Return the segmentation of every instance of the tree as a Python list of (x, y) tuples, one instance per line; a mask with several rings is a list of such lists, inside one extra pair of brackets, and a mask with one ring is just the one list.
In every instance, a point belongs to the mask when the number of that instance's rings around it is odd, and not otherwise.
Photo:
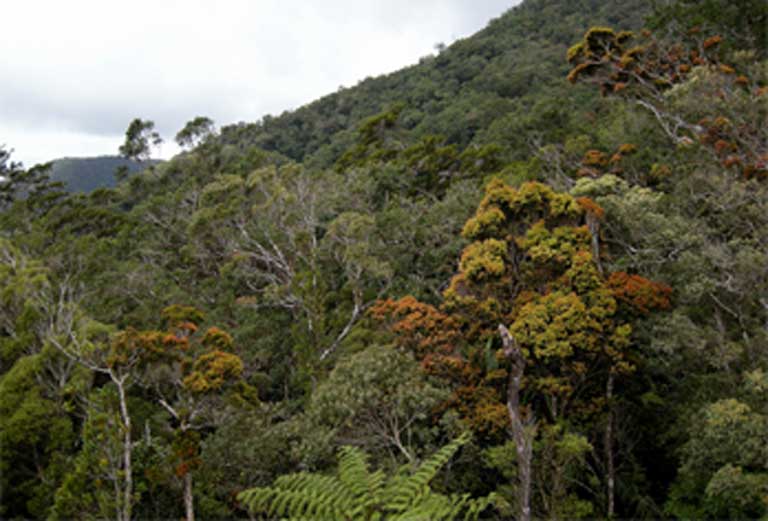
[(47, 343), (44, 332), (47, 319), (40, 306), (40, 299), (50, 288), (49, 272), (41, 262), (30, 259), (5, 239), (0, 239), (0, 489), (4, 492), (0, 515), (10, 518), (41, 518), (48, 515), (54, 493), (66, 472), (77, 438), (77, 424), (73, 416), (79, 396), (91, 383), (90, 375)]
[(299, 360), (298, 367), (305, 377), (318, 370), (318, 364), (333, 355), (363, 316), (366, 309), (382, 294), (392, 276), (390, 265), (381, 258), (382, 240), (375, 233), (375, 223), (371, 216), (359, 211), (342, 211), (338, 195), (332, 187), (340, 180), (332, 173), (310, 173), (300, 166), (291, 164), (280, 167), (270, 166), (258, 169), (246, 176), (222, 175), (202, 189), (200, 209), (192, 216), (190, 227), (200, 245), (198, 252), (206, 260), (212, 259), (216, 270), (222, 269), (238, 282), (238, 302), (243, 305), (285, 311), (295, 320), (294, 352)]
[[(761, 178), (768, 175), (768, 147), (763, 123), (768, 114), (765, 88), (762, 80), (765, 65), (754, 61), (754, 54), (731, 57), (743, 63), (725, 63), (718, 51), (725, 39), (719, 33), (706, 38), (696, 37), (691, 42), (658, 40), (649, 31), (638, 35), (627, 31), (617, 32), (605, 27), (594, 27), (587, 32), (582, 40), (569, 49), (567, 59), (573, 67), (568, 76), (569, 81), (597, 84), (603, 95), (615, 95), (630, 100), (653, 114), (663, 131), (676, 144), (688, 147), (698, 142), (706, 147), (713, 158), (725, 167), (739, 171), (744, 178)], [(681, 98), (689, 100), (689, 104), (681, 103)]]
[(136, 500), (133, 477), (133, 448), (131, 415), (128, 405), (127, 393), (139, 378), (139, 369), (144, 360), (144, 351), (131, 338), (130, 333), (119, 333), (111, 337), (109, 329), (86, 316), (80, 308), (74, 288), (67, 281), (63, 281), (56, 290), (45, 296), (40, 304), (47, 318), (46, 337), (64, 356), (95, 373), (106, 376), (116, 389), (119, 423), (113, 425), (119, 432), (122, 438), (119, 468), (115, 473), (114, 501), (117, 521), (130, 521), (134, 504)]
[(371, 472), (368, 467), (366, 454), (355, 447), (343, 447), (339, 452), (338, 476), (328, 476), (306, 473), (291, 474), (278, 478), (272, 487), (250, 489), (239, 493), (238, 498), (251, 512), (291, 519), (322, 518), (327, 519), (371, 520), (378, 519), (430, 519), (434, 520), (477, 519), (495, 499), (493, 495), (472, 500), (468, 494), (446, 496), (432, 491), (429, 484), (438, 472), (468, 440), (470, 436), (464, 435), (445, 446), (423, 462), (413, 471), (406, 474), (408, 464), (393, 476), (387, 477), (383, 471)]
[(677, 479), (671, 490), (670, 499), (666, 506), (669, 513), (681, 517), (691, 517), (755, 519), (768, 514), (766, 498), (768, 491), (768, 421), (766, 393), (768, 389), (768, 373), (759, 369), (743, 374), (739, 398), (722, 399), (707, 405), (699, 412), (690, 427), (690, 436), (683, 449), (683, 459)]
[(178, 145), (183, 148), (194, 148), (209, 139), (213, 134), (215, 130), (213, 120), (202, 116), (198, 116), (186, 123), (183, 129), (176, 133), (175, 140)]
[(430, 431), (436, 420), (438, 407), (447, 397), (447, 393), (429, 383), (410, 353), (400, 352), (392, 346), (374, 345), (339, 362), (312, 394), (306, 409), (306, 429), (313, 433), (305, 439), (304, 445), (315, 443), (317, 447), (302, 447), (303, 452), (329, 452), (339, 443), (355, 443), (370, 453), (389, 455), (393, 462), (403, 458), (412, 463), (420, 460), (419, 448), (429, 446), (433, 437)]
[(155, 392), (157, 402), (170, 416), (174, 438), (173, 447), (177, 462), (175, 473), (183, 482), (183, 497), (187, 521), (194, 521), (193, 471), (200, 466), (200, 450), (201, 432), (219, 424), (226, 413), (225, 392), (233, 390), (242, 384), (243, 361), (233, 353), (233, 339), (229, 334), (215, 327), (210, 327), (201, 335), (195, 335), (204, 316), (199, 310), (185, 306), (174, 305), (164, 309), (163, 315), (169, 330), (165, 332), (153, 331), (140, 332), (128, 330), (122, 338), (124, 344), (135, 346), (143, 351), (147, 360), (148, 374), (145, 380)]
[(437, 135), (428, 135), (410, 145), (405, 140), (405, 132), (398, 120), (404, 107), (400, 104), (393, 108), (364, 121), (358, 129), (357, 144), (349, 149), (337, 162), (335, 168), (340, 171), (368, 168), (375, 184), (375, 205), (380, 206), (399, 195), (415, 198), (443, 198), (452, 183), (469, 178), (478, 178), (486, 174), (497, 173), (501, 168), (500, 149), (497, 145), (469, 146), (462, 150), (455, 144), (450, 144), (444, 137)]
[(158, 132), (154, 131), (155, 125), (153, 121), (143, 120), (139, 118), (135, 118), (129, 125), (126, 131), (124, 143), (119, 148), (119, 152), (123, 157), (141, 162), (149, 160), (151, 155), (151, 147), (160, 145), (162, 140)]
[(113, 387), (104, 387), (90, 394), (87, 399), (86, 415), (80, 435), (81, 446), (77, 456), (71, 460), (72, 466), (60, 486), (56, 489), (49, 519), (58, 520), (75, 519), (100, 519), (109, 518), (124, 519), (120, 490), (124, 465), (123, 456), (122, 421), (116, 405), (117, 397)]
[(21, 164), (10, 160), (11, 152), (6, 150), (4, 146), (0, 148), (0, 210), (3, 210), (11, 204), (15, 198), (15, 195), (18, 190), (16, 183), (16, 179), (21, 176), (24, 172)]
[[(681, 477), (682, 463), (690, 458), (690, 438), (700, 438), (704, 428), (702, 417), (713, 403), (734, 399), (748, 404), (738, 392), (744, 373), (765, 368), (764, 348), (768, 332), (764, 296), (768, 290), (765, 266), (768, 262), (768, 233), (766, 183), (758, 179), (734, 179), (733, 173), (705, 156), (682, 150), (663, 159), (668, 178), (654, 189), (631, 185), (616, 175), (580, 179), (571, 193), (592, 198), (605, 209), (604, 236), (613, 267), (664, 280), (675, 288), (675, 305), (671, 312), (649, 316), (637, 329), (637, 348), (643, 360), (632, 391), (618, 393), (616, 433), (628, 441), (618, 445), (639, 447), (641, 452), (618, 454), (625, 465), (635, 458), (637, 467), (648, 473), (648, 483), (675, 483), (654, 495), (657, 503), (680, 517), (738, 517), (742, 514), (714, 513), (716, 503), (722, 509), (730, 500), (705, 501), (706, 477), (717, 469), (687, 468), (685, 478), (667, 474), (666, 469), (677, 468), (676, 475)], [(695, 450), (699, 460), (728, 463), (714, 450), (717, 444), (700, 443)], [(636, 490), (624, 491), (626, 499), (642, 496)], [(692, 105), (703, 103), (701, 96), (687, 100)], [(713, 509), (705, 514), (705, 502)], [(750, 495), (739, 494), (745, 501)]]
[[(472, 428), (486, 435), (510, 430), (517, 454), (518, 478), (518, 518), (529, 519), (535, 515), (532, 504), (534, 439), (554, 425), (577, 428), (612, 401), (613, 380), (634, 370), (629, 347), (632, 328), (627, 319), (636, 313), (669, 306), (669, 288), (635, 275), (621, 273), (605, 274), (600, 262), (599, 224), (604, 212), (593, 200), (558, 193), (539, 183), (525, 183), (517, 190), (496, 179), (487, 185), (485, 198), (462, 232), (471, 241), (460, 258), (459, 269), (445, 293), (441, 311), (412, 301), (383, 302), (372, 310), (378, 317), (391, 317), (390, 328), (418, 352), (426, 371), (451, 379), (455, 388), (453, 402)], [(605, 511), (613, 513), (612, 441), (606, 444), (608, 502)], [(611, 425), (608, 421), (606, 438), (612, 439)]]
[(42, 163), (26, 170), (21, 163), (10, 160), (11, 152), (0, 146), (0, 212), (4, 212), (10, 209), (14, 202), (24, 200), (28, 208), (34, 216), (39, 217), (63, 198), (63, 183), (51, 181), (50, 175), (51, 163)]
[(699, 30), (725, 35), (727, 50), (750, 50), (755, 51), (764, 57), (768, 50), (765, 45), (768, 40), (768, 6), (759, 0), (654, 0), (654, 11), (649, 19), (652, 29), (665, 31), (679, 37), (685, 34)]

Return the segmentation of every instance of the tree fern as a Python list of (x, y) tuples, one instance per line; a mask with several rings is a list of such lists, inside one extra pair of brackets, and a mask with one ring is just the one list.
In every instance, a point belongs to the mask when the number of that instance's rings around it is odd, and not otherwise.
[(442, 448), (421, 464), (415, 472), (408, 472), (406, 467), (402, 467), (398, 473), (389, 478), (381, 471), (371, 472), (368, 465), (368, 456), (360, 449), (353, 447), (343, 447), (339, 452), (339, 463), (336, 477), (309, 473), (299, 473), (282, 476), (276, 480), (271, 487), (253, 488), (239, 494), (238, 498), (251, 512), (263, 514), (270, 518), (293, 519), (334, 519), (374, 521), (383, 519), (400, 521), (474, 519), (494, 501), (494, 495), (474, 499), (468, 494), (441, 495), (432, 491), (429, 484), (439, 471), (469, 439), (469, 435), (463, 435)]

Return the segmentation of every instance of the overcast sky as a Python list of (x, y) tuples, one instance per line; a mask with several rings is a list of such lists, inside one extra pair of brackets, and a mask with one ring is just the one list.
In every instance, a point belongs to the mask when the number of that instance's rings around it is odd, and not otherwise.
[[(0, 32), (0, 143), (14, 150), (13, 159), (29, 165), (64, 156), (75, 157), (116, 153), (130, 119), (137, 117), (153, 120), (168, 143), (185, 122), (200, 114), (213, 118), (218, 125), (244, 121), (254, 121), (266, 114), (276, 114), (302, 105), (343, 86), (352, 86), (364, 78), (397, 70), (434, 51), (434, 44), (471, 35), (520, 0), (133, 0), (129, 3), (105, 0), (23, 0), (3, 4), (3, 26)], [(165, 157), (176, 150), (167, 143), (160, 152)]]

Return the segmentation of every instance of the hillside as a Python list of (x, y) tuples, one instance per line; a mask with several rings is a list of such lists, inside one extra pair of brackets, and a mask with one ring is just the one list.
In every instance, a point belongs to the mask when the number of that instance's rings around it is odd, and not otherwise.
[(576, 0), (568, 3), (555, 0), (526, 1), (493, 21), (483, 30), (450, 46), (438, 55), (425, 57), (418, 64), (385, 76), (365, 79), (357, 85), (326, 96), (300, 109), (274, 117), (268, 116), (258, 123), (243, 123), (222, 129), (222, 142), (255, 145), (266, 150), (278, 152), (294, 160), (315, 162), (320, 166), (330, 165), (353, 140), (353, 132), (361, 121), (398, 102), (405, 105), (402, 117), (403, 125), (414, 138), (438, 133), (463, 148), (471, 143), (497, 143), (503, 145), (508, 158), (516, 159), (527, 154), (528, 144), (524, 140), (525, 130), (534, 129), (554, 135), (573, 117), (575, 111), (582, 112), (592, 108), (586, 100), (595, 100), (586, 90), (576, 93), (566, 85), (567, 64), (562, 60), (568, 47), (592, 25), (619, 26), (626, 29), (639, 27), (647, 10), (648, 3), (638, 0)]
[[(294, 111), (216, 130), (202, 116), (187, 124), (188, 150), (113, 186), (86, 193), (65, 193), (39, 169), (25, 170), (0, 149), (0, 282), (0, 516), (4, 519), (400, 519), (763, 519), (768, 513), (765, 435), (768, 430), (768, 72), (761, 25), (741, 22), (740, 11), (765, 20), (768, 4), (746, 0), (673, 0), (650, 6), (638, 0), (526, 0), (477, 33), (410, 67), (331, 94)], [(124, 149), (141, 158), (153, 138), (153, 123), (136, 119)], [(66, 180), (108, 179), (70, 161)]]
[[(74, 192), (87, 193), (100, 188), (113, 188), (118, 184), (115, 175), (119, 167), (126, 167), (129, 176), (147, 167), (147, 165), (116, 156), (101, 156), (86, 158), (65, 158), (57, 159), (52, 162), (50, 175), (52, 181), (64, 183), (67, 191)], [(157, 164), (154, 160), (151, 164)]]

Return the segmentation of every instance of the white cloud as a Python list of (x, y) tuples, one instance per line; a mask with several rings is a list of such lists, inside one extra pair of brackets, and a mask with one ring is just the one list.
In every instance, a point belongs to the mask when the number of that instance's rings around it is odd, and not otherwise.
[(396, 70), (433, 51), (434, 44), (469, 35), (518, 1), (514, 0), (247, 0), (184, 0), (113, 2), (90, 0), (28, 0), (3, 6), (4, 25), (0, 35), (0, 142), (16, 150), (14, 158), (29, 164), (57, 157), (115, 153), (128, 122), (134, 117), (152, 119), (168, 140), (186, 121), (197, 115), (207, 115), (221, 124), (256, 120), (265, 114), (277, 114), (336, 90), (340, 85), (351, 86), (363, 78)]

